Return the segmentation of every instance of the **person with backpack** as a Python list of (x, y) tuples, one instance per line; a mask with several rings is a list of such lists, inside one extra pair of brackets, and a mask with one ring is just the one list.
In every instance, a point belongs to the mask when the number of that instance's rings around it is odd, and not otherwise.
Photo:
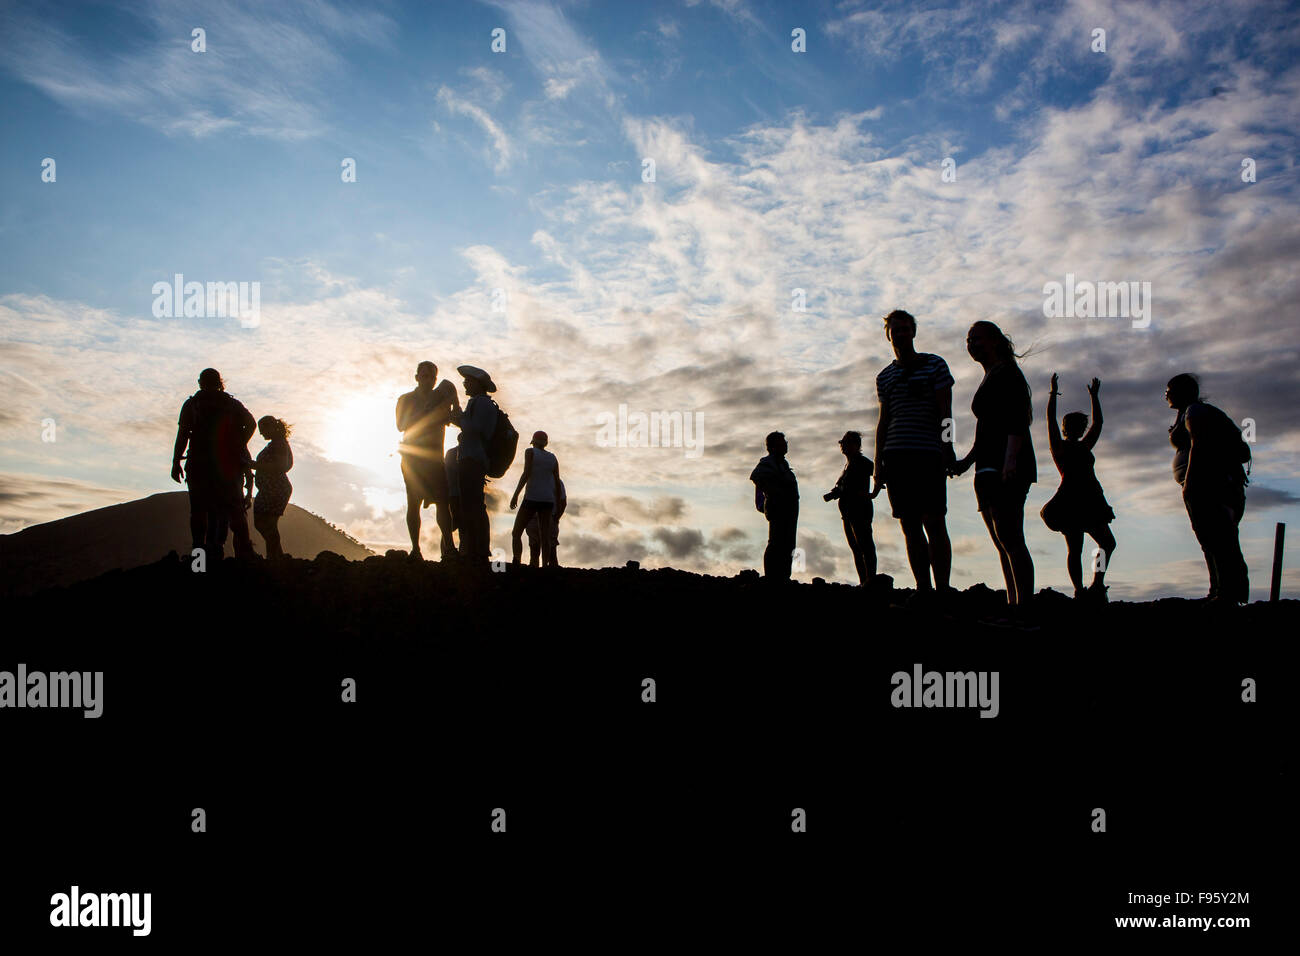
[(757, 463), (750, 476), (756, 487), (755, 507), (765, 515), (769, 523), (769, 536), (763, 559), (765, 579), (776, 582), (790, 581), (795, 546), (799, 504), (797, 479), (786, 458), (789, 446), (782, 432), (772, 432), (766, 436), (765, 444), (768, 454)]
[(555, 555), (551, 543), (551, 520), (560, 496), (560, 481), (557, 457), (545, 449), (549, 439), (545, 432), (539, 430), (533, 434), (530, 447), (525, 450), (523, 471), (509, 505), (513, 511), (517, 508), (520, 492), (525, 491), (523, 506), (518, 509), (512, 533), (513, 565), (521, 565), (524, 529), (536, 517), (542, 548), (542, 567), (554, 566)]
[(451, 421), (459, 426), (457, 465), (461, 496), (460, 512), (461, 557), (469, 568), (482, 568), (490, 555), (490, 524), (485, 503), (485, 483), (488, 477), (500, 478), (513, 462), (518, 437), (507, 417), (489, 396), (497, 387), (487, 372), (474, 366), (463, 365), (458, 367), (468, 399), (463, 411), (453, 409)]
[[(1062, 480), (1057, 492), (1041, 509), (1040, 516), (1049, 529), (1064, 534), (1067, 545), (1067, 570), (1074, 588), (1074, 598), (1106, 603), (1105, 573), (1115, 549), (1116, 541), (1108, 526), (1115, 516), (1095, 475), (1095, 460), (1092, 450), (1101, 435), (1102, 413), (1099, 397), (1100, 381), (1094, 377), (1087, 389), (1091, 398), (1091, 426), (1088, 415), (1079, 411), (1067, 413), (1057, 425), (1058, 374), (1053, 373), (1047, 409), (1050, 452)], [(1091, 535), (1105, 557), (1094, 569), (1093, 579), (1087, 591), (1083, 587), (1081, 551), (1085, 534)]]
[(1173, 462), (1174, 479), (1182, 486), (1183, 501), (1194, 533), (1204, 553), (1211, 585), (1206, 600), (1231, 605), (1249, 601), (1249, 576), (1239, 543), (1239, 525), (1244, 513), (1248, 473), (1242, 466), (1250, 461), (1250, 450), (1235, 422), (1220, 409), (1201, 400), (1199, 382), (1193, 374), (1182, 373), (1169, 380), (1165, 396), (1170, 407), (1177, 410), (1176, 420), (1168, 431), (1175, 450)]
[(255, 554), (249, 533), (242, 492), (248, 454), (247, 444), (256, 429), (256, 421), (244, 405), (225, 391), (222, 378), (217, 370), (208, 367), (199, 374), (199, 391), (184, 401), (178, 420), (171, 476), (178, 483), (185, 481), (189, 493), (192, 548), (202, 549), (217, 562), (221, 560), (228, 531), (233, 533), (235, 554), (242, 559)]
[(846, 539), (852, 553), (860, 584), (865, 586), (875, 578), (877, 567), (877, 559), (872, 530), (873, 500), (879, 489), (872, 493), (870, 487), (873, 470), (873, 461), (862, 454), (862, 440), (859, 431), (847, 431), (838, 443), (846, 459), (846, 465), (832, 490), (823, 496), (825, 502), (837, 500)]

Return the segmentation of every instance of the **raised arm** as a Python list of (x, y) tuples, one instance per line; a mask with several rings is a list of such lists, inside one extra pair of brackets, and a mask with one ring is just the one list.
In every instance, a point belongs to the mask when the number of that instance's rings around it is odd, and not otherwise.
[(1059, 377), (1057, 373), (1053, 373), (1051, 382), (1046, 414), (1048, 427), (1049, 446), (1054, 462), (1060, 472), (1061, 468), (1059, 453), (1062, 441), (1057, 415), (1057, 402)]
[(1099, 399), (1099, 392), (1100, 384), (1099, 379), (1094, 377), (1088, 388), (1091, 399), (1091, 423), (1088, 431), (1082, 439), (1084, 446), (1090, 450), (1094, 447), (1100, 436), (1103, 422), (1102, 411)]

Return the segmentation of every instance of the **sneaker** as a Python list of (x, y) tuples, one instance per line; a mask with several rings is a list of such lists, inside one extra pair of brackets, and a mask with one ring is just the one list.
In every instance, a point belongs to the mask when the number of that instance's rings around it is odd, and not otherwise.
[(1094, 582), (1087, 590), (1087, 596), (1090, 601), (1097, 604), (1108, 604), (1108, 599), (1107, 594), (1108, 586), (1103, 585), (1098, 582)]

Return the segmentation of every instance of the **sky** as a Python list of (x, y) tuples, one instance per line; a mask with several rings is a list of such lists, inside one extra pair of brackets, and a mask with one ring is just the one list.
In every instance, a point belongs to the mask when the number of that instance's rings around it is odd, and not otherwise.
[[(953, 372), (956, 451), (963, 455), (975, 433), (969, 404), (983, 373), (963, 348), (970, 323), (991, 319), (1014, 339), (1033, 394), (1040, 481), (1030, 491), (1025, 526), (1040, 586), (1069, 591), (1064, 544), (1036, 515), (1058, 483), (1047, 452), (1045, 410), (1050, 374), (1061, 373), (1061, 412), (1087, 409), (1086, 382), (1100, 376), (1105, 421), (1096, 470), (1116, 514), (1111, 599), (1204, 595), (1207, 572), (1171, 475), (1164, 384), (1176, 372), (1198, 373), (1206, 397), (1252, 429), (1253, 468), (1241, 534), (1256, 599), (1267, 595), (1276, 521), (1291, 524), (1283, 592), (1300, 587), (1300, 337), (1299, 16), (1286, 4), (1224, 2), (772, 3), (753, 1), (358, 3), (277, 1), (2, 4), (0, 26), (0, 532), (167, 490), (178, 409), (207, 365), (254, 414), (282, 416), (294, 426), (294, 500), (378, 550), (408, 547), (393, 406), (425, 358), (453, 377), (460, 363), (488, 369), (520, 434), (547, 430), (571, 501), (560, 528), (562, 564), (669, 566), (725, 575), (760, 565), (767, 530), (748, 479), (769, 431), (784, 431), (801, 493), (802, 579), (857, 582), (835, 505), (821, 500), (842, 469), (837, 438), (855, 428), (870, 446), (878, 412), (874, 377), (892, 358), (880, 318), (899, 307), (918, 317), (917, 349), (942, 355)], [(995, 552), (977, 512), (969, 474), (948, 483), (955, 586), (1002, 585)], [(258, 317), (157, 315), (155, 285), (179, 273), (188, 281), (259, 283)], [(1046, 316), (1046, 283), (1150, 282), (1149, 325), (1121, 316)], [(695, 447), (639, 447), (606, 439), (619, 410), (681, 414)], [(882, 571), (911, 586), (899, 530), (882, 492), (873, 522)], [(492, 546), (506, 549), (521, 458), (492, 494)], [(437, 553), (430, 510), (424, 552)]]

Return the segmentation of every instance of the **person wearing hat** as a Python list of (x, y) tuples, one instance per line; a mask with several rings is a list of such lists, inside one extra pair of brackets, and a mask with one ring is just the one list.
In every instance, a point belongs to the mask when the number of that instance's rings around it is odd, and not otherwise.
[(561, 496), (557, 456), (546, 450), (548, 436), (541, 430), (535, 432), (524, 456), (524, 469), (510, 503), (511, 510), (516, 510), (520, 492), (526, 489), (522, 508), (518, 509), (512, 533), (513, 565), (520, 565), (522, 555), (522, 540), (525, 529), (535, 515), (542, 544), (542, 563), (544, 567), (554, 566), (556, 557), (551, 530), (552, 514)]
[(846, 539), (852, 553), (860, 584), (865, 585), (875, 577), (877, 561), (872, 530), (873, 507), (872, 500), (879, 491), (872, 493), (869, 489), (874, 463), (861, 453), (862, 443), (861, 434), (856, 431), (847, 431), (838, 443), (846, 459), (846, 465), (832, 490), (823, 496), (825, 501), (837, 500)]
[(459, 426), (457, 465), (461, 496), (460, 511), (460, 555), (470, 567), (481, 566), (490, 556), (490, 526), (485, 499), (485, 485), (488, 463), (488, 446), (497, 424), (498, 408), (488, 394), (498, 389), (486, 371), (470, 365), (458, 366), (458, 372), (463, 378), (463, 389), (469, 397), (463, 411), (453, 410), (452, 422)]
[(435, 387), (437, 368), (431, 360), (418, 363), (415, 377), (417, 388), (399, 397), (396, 407), (396, 427), (404, 434), (400, 445), (401, 468), (407, 495), (406, 519), (412, 546), (411, 557), (422, 558), (419, 542), (422, 508), (433, 504), (441, 538), (440, 549), (443, 561), (455, 558), (455, 545), (452, 536), (454, 526), (448, 502), (448, 487), (443, 455), (446, 425), (452, 420), (452, 411), (460, 406), (454, 383), (445, 379)]

